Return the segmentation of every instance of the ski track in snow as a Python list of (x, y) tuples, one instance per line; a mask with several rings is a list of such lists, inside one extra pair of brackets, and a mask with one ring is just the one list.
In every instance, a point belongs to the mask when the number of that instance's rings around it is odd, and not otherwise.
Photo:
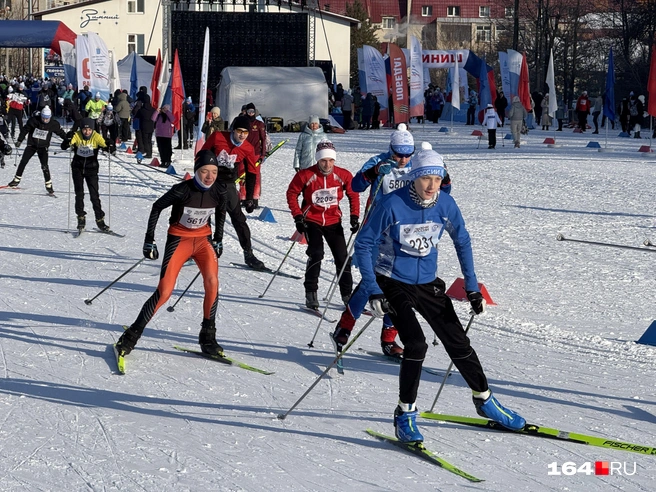
[[(110, 211), (108, 159), (101, 157), (100, 196), (111, 227), (126, 238), (87, 233), (76, 239), (64, 233), (76, 219), (69, 216), (69, 154), (51, 155), (50, 164), (58, 200), (46, 199), (37, 161), (30, 162), (23, 177), (24, 190), (0, 191), (0, 250), (3, 255), (0, 321), (0, 449), (2, 490), (274, 490), (483, 490), (487, 491), (604, 490), (650, 491), (656, 478), (654, 457), (420, 419), (428, 449), (485, 481), (476, 485), (365, 434), (366, 427), (393, 435), (392, 414), (397, 400), (399, 366), (354, 350), (344, 356), (345, 376), (331, 371), (283, 422), (275, 416), (288, 410), (335, 357), (327, 334), (335, 327), (323, 321), (313, 349), (306, 347), (320, 320), (297, 307), (304, 302), (303, 281), (277, 277), (261, 300), (271, 275), (230, 266), (244, 261), (231, 221), (226, 224), (217, 317), (218, 339), (230, 357), (276, 373), (269, 377), (178, 352), (172, 345), (196, 346), (202, 310), (202, 280), (197, 280), (171, 314), (162, 308), (147, 327), (135, 351), (127, 359), (127, 375), (117, 376), (111, 345), (133, 319), (158, 282), (161, 261), (145, 261), (87, 306), (83, 301), (93, 297), (140, 258), (144, 231), (152, 202), (179, 181), (120, 152), (111, 162), (111, 207)], [(609, 138), (613, 152), (600, 153), (584, 147), (593, 135), (555, 134), (560, 148), (548, 149), (540, 142), (554, 132), (530, 131), (520, 148), (476, 149), (477, 139), (468, 135), (473, 128), (456, 125), (457, 135), (439, 134), (440, 125), (411, 125), (417, 143), (427, 140), (443, 155), (453, 181), (453, 192), (471, 233), (477, 275), (497, 304), (475, 319), (468, 334), (499, 400), (536, 424), (652, 446), (656, 444), (656, 347), (634, 343), (653, 321), (654, 254), (555, 240), (559, 232), (570, 238), (637, 246), (656, 236), (656, 215), (653, 210), (655, 158), (636, 152), (642, 140)], [(264, 163), (262, 205), (270, 208), (277, 223), (258, 221), (259, 210), (248, 215), (256, 255), (275, 271), (288, 250), (294, 225), (285, 200), (297, 134), (273, 134), (271, 140), (292, 139)], [(370, 156), (388, 149), (390, 130), (327, 135), (338, 148), (337, 164), (356, 172)], [(549, 476), (547, 464), (571, 462), (618, 461), (638, 466), (634, 476)], [(436, 403), (437, 413), (475, 416), (470, 391), (456, 370)], [(461, 275), (450, 239), (445, 235), (440, 246), (439, 273), (448, 286)], [(422, 319), (429, 347), (424, 365), (444, 371), (450, 361)], [(443, 377), (422, 373), (417, 406), (428, 411)], [(281, 270), (303, 277), (306, 259), (303, 246), (295, 245)], [(324, 299), (336, 269), (327, 247), (319, 284), (319, 298)], [(366, 350), (379, 350), (380, 323), (375, 321), (356, 343)], [(167, 308), (175, 302), (198, 270), (185, 264)], [(175, 151), (173, 164), (180, 176), (193, 167), (191, 153)], [(163, 250), (168, 222), (167, 210), (158, 223), (156, 239)], [(454, 303), (463, 323), (469, 318), (467, 303)], [(336, 319), (343, 308), (334, 301), (326, 314)], [(0, 176), (8, 182), (14, 169), (7, 167)]]

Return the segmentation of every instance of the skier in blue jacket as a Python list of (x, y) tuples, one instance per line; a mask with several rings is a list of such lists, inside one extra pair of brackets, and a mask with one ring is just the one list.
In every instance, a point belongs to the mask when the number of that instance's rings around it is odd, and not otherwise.
[[(363, 286), (371, 293), (369, 298), (371, 309), (377, 317), (388, 314), (398, 331), (405, 348), (399, 376), (399, 403), (393, 415), (397, 438), (405, 442), (422, 442), (423, 438), (416, 425), (416, 400), (423, 362), (427, 349), (426, 339), (413, 309), (417, 311), (430, 325), (472, 391), (477, 413), (499, 423), (510, 430), (521, 430), (526, 421), (516, 413), (502, 406), (492, 394), (480, 362), (457, 316), (452, 303), (445, 292), (445, 284), (438, 276), (438, 243), (444, 231), (448, 232), (454, 244), (465, 281), (465, 287), (474, 315), (485, 311), (485, 301), (479, 290), (475, 272), (470, 238), (459, 208), (451, 196), (438, 190), (446, 173), (442, 157), (434, 151), (426, 149), (419, 152), (412, 158), (412, 171), (407, 175), (410, 185), (384, 196), (370, 214), (355, 241), (355, 254), (361, 273)], [(377, 250), (377, 258), (372, 262), (372, 253)]]
[[(378, 199), (391, 192), (407, 186), (410, 182), (408, 175), (411, 169), (411, 158), (415, 150), (414, 139), (405, 124), (401, 123), (391, 136), (389, 150), (371, 158), (365, 163), (360, 171), (356, 173), (352, 181), (352, 190), (358, 192), (364, 192), (370, 186), (370, 193), (367, 204), (369, 210), (376, 204)], [(361, 315), (365, 308), (370, 294), (361, 282), (354, 291), (332, 336), (338, 351), (346, 344), (351, 331), (356, 321)], [(395, 341), (398, 333), (390, 318), (386, 314), (383, 318), (383, 324), (381, 332), (381, 346), (383, 354), (393, 357), (403, 357), (403, 349)], [(441, 190), (449, 194), (451, 189), (450, 179), (448, 173), (441, 185)], [(371, 252), (375, 260), (376, 251)]]

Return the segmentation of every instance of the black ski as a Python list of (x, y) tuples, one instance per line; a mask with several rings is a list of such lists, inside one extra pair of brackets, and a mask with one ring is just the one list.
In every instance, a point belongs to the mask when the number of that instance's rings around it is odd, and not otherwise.
[(323, 315), (322, 314), (320, 310), (316, 309), (311, 309), (304, 305), (299, 305), (300, 309), (306, 312), (308, 312), (320, 318), (329, 323), (335, 323), (338, 321), (335, 319), (331, 319)]
[[(257, 272), (261, 272), (266, 273), (273, 275), (275, 271), (267, 267), (262, 269), (258, 269), (252, 268), (245, 264), (231, 262), (230, 265), (238, 268), (250, 270)], [(302, 279), (303, 277), (298, 276), (290, 274), (283, 272), (278, 272), (277, 275), (283, 277), (298, 280)]]
[(104, 231), (96, 228), (92, 231), (99, 233), (113, 236), (121, 238), (123, 238), (126, 236), (115, 232), (112, 230), (108, 230)]

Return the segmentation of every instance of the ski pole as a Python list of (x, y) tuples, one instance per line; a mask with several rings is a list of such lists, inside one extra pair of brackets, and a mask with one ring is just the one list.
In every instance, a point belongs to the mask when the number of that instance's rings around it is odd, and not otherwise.
[[(429, 412), (432, 413), (435, 407), (442, 390), (454, 364), (453, 359), (448, 367), (442, 382), (439, 388), (430, 410)], [(464, 333), (466, 335), (470, 328), (474, 319), (475, 314), (471, 314), (471, 316)]]
[[(329, 294), (332, 290), (334, 285), (337, 278), (337, 272), (335, 272), (329, 286), (328, 292)], [(352, 233), (347, 244), (347, 251), (350, 250), (351, 240), (355, 237)], [(322, 299), (325, 301), (328, 299), (328, 294)]]
[(121, 279), (145, 260), (145, 258), (141, 258), (132, 266), (126, 271), (117, 278), (106, 287), (100, 291), (97, 295), (90, 299), (86, 299), (84, 302), (88, 305), (91, 305), (93, 301)]
[(111, 223), (111, 163), (112, 165), (111, 159), (111, 155), (109, 152), (107, 156), (108, 162), (108, 215), (107, 213), (108, 219), (106, 223)]
[[(330, 291), (321, 317), (319, 320), (317, 327), (311, 340), (308, 344), (308, 347), (312, 348), (314, 347), (313, 342), (317, 335), (324, 318), (331, 299), (335, 289), (339, 282), (347, 264), (348, 264), (353, 252), (355, 241), (353, 241), (348, 248), (347, 256), (347, 260), (345, 261), (339, 274), (336, 278), (335, 287), (331, 293)], [(363, 217), (362, 225), (364, 225), (374, 205), (376, 197), (384, 179), (380, 179), (379, 183), (376, 188), (371, 201)], [(353, 237), (354, 233), (350, 236)], [(351, 239), (349, 238), (349, 243)]]
[(68, 214), (67, 225), (67, 230), (70, 230), (71, 202), (71, 194), (72, 172), (72, 158), (71, 156), (71, 161), (69, 161), (69, 170), (68, 191), (68, 211), (67, 216)]
[(559, 241), (567, 241), (602, 246), (614, 247), (616, 248), (633, 250), (648, 251), (654, 252), (655, 250), (639, 247), (619, 244), (602, 242), (568, 238), (559, 233), (555, 238)]
[(172, 306), (167, 307), (167, 311), (172, 313), (175, 309), (175, 307), (180, 301), (184, 296), (189, 289), (195, 282), (200, 275), (202, 271), (199, 271), (179, 297), (176, 301)]
[(327, 367), (324, 371), (305, 392), (293, 405), (288, 411), (283, 414), (278, 414), (277, 419), (284, 420), (311, 391), (330, 370), (334, 366), (335, 366), (344, 355), (360, 336), (376, 318), (372, 317), (353, 338), (343, 349)]
[(263, 298), (278, 274), (282, 266), (288, 257), (292, 249), (296, 243), (296, 241), (292, 241), (292, 243), (277, 269), (273, 275), (270, 281), (261, 295), (258, 296), (258, 298)]

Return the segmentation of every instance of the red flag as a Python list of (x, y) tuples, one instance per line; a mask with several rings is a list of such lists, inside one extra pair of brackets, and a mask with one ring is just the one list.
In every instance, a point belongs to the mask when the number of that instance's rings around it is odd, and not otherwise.
[(409, 119), (409, 98), (407, 78), (407, 67), (404, 52), (396, 45), (391, 43), (388, 45), (390, 60), (390, 67), (392, 83), (391, 82), (394, 117), (394, 123), (398, 124), (402, 122), (408, 123)]
[(652, 48), (651, 60), (650, 69), (647, 87), (649, 95), (648, 109), (648, 113), (652, 116), (656, 116), (656, 43)]
[(185, 95), (184, 85), (182, 77), (178, 54), (178, 50), (176, 48), (174, 58), (171, 82), (171, 111), (174, 116), (176, 130), (180, 130), (180, 122), (182, 114), (182, 107), (186, 96)]
[(531, 101), (529, 85), (529, 78), (527, 61), (525, 51), (522, 55), (522, 62), (520, 74), (519, 78), (518, 91), (518, 95), (522, 104), (527, 111), (531, 112)]
[(155, 67), (153, 73), (151, 81), (150, 86), (152, 97), (151, 96), (152, 105), (157, 108), (159, 105), (160, 95), (158, 87), (159, 80), (161, 75), (162, 68), (162, 64), (161, 53), (159, 49), (158, 50)]

